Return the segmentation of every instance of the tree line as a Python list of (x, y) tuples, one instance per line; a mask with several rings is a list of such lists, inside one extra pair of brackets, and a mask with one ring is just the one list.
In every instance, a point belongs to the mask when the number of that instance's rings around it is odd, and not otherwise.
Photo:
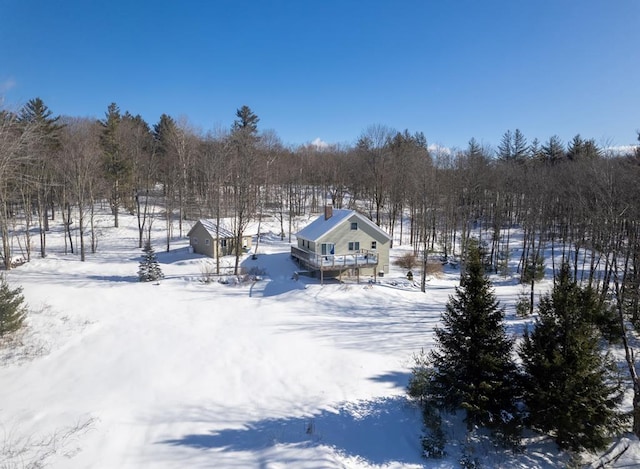
[[(615, 154), (578, 134), (566, 147), (556, 135), (541, 143), (536, 139), (529, 143), (520, 130), (505, 132), (496, 150), (480, 145), (473, 137), (465, 150), (431, 150), (423, 133), (399, 132), (383, 125), (373, 125), (364, 130), (352, 147), (335, 145), (319, 148), (308, 144), (294, 148), (284, 145), (274, 131), (258, 131), (259, 117), (246, 105), (238, 109), (230, 128), (204, 133), (164, 113), (153, 125), (111, 103), (101, 119), (55, 116), (40, 98), (33, 98), (15, 113), (0, 109), (0, 253), (5, 269), (10, 269), (16, 256), (28, 261), (35, 255), (46, 257), (49, 223), (59, 216), (66, 231), (66, 251), (79, 254), (81, 260), (98, 249), (100, 235), (95, 224), (95, 207), (110, 207), (115, 228), (123, 210), (137, 217), (139, 248), (150, 238), (152, 223), (164, 223), (167, 251), (173, 238), (185, 235), (184, 221), (200, 218), (231, 219), (237, 247), (248, 224), (267, 214), (279, 221), (281, 239), (291, 238), (295, 217), (320, 210), (324, 204), (361, 210), (388, 232), (396, 243), (412, 245), (416, 254), (440, 249), (444, 257), (461, 254), (473, 229), (488, 247), (487, 264), (496, 272), (506, 272), (512, 254), (510, 228), (518, 225), (524, 232), (524, 248), (517, 261), (517, 271), (534, 289), (535, 271), (548, 262), (555, 276), (557, 254), (572, 262), (573, 275), (593, 287), (603, 302), (613, 291), (616, 280), (622, 305), (636, 321), (640, 320), (639, 304), (640, 274), (640, 188), (637, 183), (640, 172), (640, 146), (625, 155)], [(545, 247), (553, 249), (551, 259), (544, 260)]]

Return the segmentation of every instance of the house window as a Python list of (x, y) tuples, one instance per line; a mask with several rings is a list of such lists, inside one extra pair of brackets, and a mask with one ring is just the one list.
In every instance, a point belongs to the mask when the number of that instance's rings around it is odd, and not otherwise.
[(196, 237), (192, 238), (192, 244), (194, 245), (198, 245), (198, 238), (194, 238)]
[(205, 245), (208, 246), (209, 246), (210, 242), (210, 241), (207, 237), (205, 240)]
[(377, 248), (377, 243), (376, 241), (372, 241), (371, 244), (371, 248), (372, 250), (376, 250)]
[(227, 239), (221, 239), (220, 242), (220, 246), (224, 248), (227, 247)]
[(321, 255), (331, 255), (335, 254), (335, 248), (333, 243), (322, 243), (321, 246)]
[(356, 230), (358, 229), (358, 225), (357, 222), (351, 222), (350, 226), (351, 228), (351, 230)]
[(348, 250), (351, 251), (357, 251), (360, 249), (359, 242), (349, 242), (348, 245)]

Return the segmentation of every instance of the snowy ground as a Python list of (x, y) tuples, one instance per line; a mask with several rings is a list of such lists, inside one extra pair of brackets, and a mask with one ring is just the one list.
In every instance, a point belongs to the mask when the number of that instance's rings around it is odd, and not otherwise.
[[(242, 262), (245, 269), (261, 273), (257, 280), (203, 283), (204, 257), (188, 253), (186, 240), (176, 240), (170, 252), (157, 255), (166, 278), (157, 284), (137, 282), (139, 256), (134, 219), (122, 217), (120, 229), (109, 228), (110, 219), (104, 220), (98, 253), (82, 263), (76, 255), (63, 255), (61, 233), (50, 233), (47, 259), (35, 259), (7, 274), (11, 285), (22, 285), (31, 310), (27, 328), (16, 347), (0, 351), (0, 467), (105, 468), (235, 468), (414, 468), (421, 467), (456, 468), (459, 449), (454, 442), (448, 449), (451, 456), (441, 461), (420, 458), (421, 415), (404, 397), (413, 353), (431, 346), (433, 330), (460, 274), (452, 267), (439, 278), (430, 278), (426, 295), (396, 267), (377, 284), (331, 283), (320, 286), (318, 280), (302, 277), (292, 279), (296, 267), (289, 257), (289, 244), (267, 234), (261, 242), (257, 259), (246, 257)], [(564, 462), (548, 439), (538, 438), (523, 455), (514, 455), (480, 447), (478, 455), (488, 467), (561, 468)], [(519, 337), (527, 321), (515, 318), (513, 306), (521, 289), (514, 279), (496, 279), (496, 290), (507, 311), (509, 333)], [(636, 441), (618, 462), (619, 467), (634, 467), (640, 460)], [(461, 426), (450, 426), (451, 441), (465, 437)], [(162, 233), (157, 233), (156, 250), (163, 250)], [(391, 255), (403, 254), (407, 248), (400, 245)]]

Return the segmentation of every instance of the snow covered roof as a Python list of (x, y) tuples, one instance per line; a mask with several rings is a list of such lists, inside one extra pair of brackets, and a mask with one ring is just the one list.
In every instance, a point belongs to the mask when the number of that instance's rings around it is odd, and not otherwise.
[[(226, 228), (221, 225), (219, 227), (214, 220), (208, 219), (200, 219), (198, 221), (215, 240), (219, 234), (219, 238), (234, 238), (233, 232)], [(187, 236), (192, 232), (190, 231)]]
[(383, 236), (390, 239), (390, 236), (382, 230), (374, 223), (366, 217), (353, 210), (339, 209), (333, 209), (331, 218), (326, 219), (324, 214), (320, 216), (315, 220), (296, 234), (297, 237), (313, 241), (315, 241), (332, 230), (350, 217), (355, 215), (360, 220), (370, 225)]

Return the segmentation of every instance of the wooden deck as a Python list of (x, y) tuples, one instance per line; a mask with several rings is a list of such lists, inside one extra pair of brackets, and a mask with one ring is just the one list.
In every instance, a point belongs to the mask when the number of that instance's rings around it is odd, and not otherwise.
[(362, 250), (356, 251), (352, 254), (338, 255), (323, 255), (291, 246), (291, 253), (292, 257), (297, 260), (299, 264), (310, 270), (314, 270), (323, 272), (332, 271), (343, 271), (351, 269), (368, 268), (374, 268), (378, 265), (379, 257), (377, 253), (373, 251)]

